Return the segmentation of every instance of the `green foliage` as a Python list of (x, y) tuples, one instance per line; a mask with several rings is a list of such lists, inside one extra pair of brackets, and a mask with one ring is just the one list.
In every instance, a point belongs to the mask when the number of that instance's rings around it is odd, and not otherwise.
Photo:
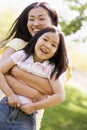
[(86, 95), (77, 89), (71, 86), (67, 86), (67, 85), (65, 86), (66, 90), (66, 101), (62, 104), (53, 108), (45, 110), (45, 112), (42, 124), (41, 130), (86, 130), (87, 128), (87, 95)]
[(78, 31), (78, 29), (79, 31), (82, 25), (82, 22), (85, 21), (87, 21), (87, 15), (84, 14), (86, 13), (84, 13), (87, 8), (87, 3), (81, 4), (80, 1), (76, 0), (71, 0), (73, 1), (68, 0), (64, 0), (64, 3), (69, 7), (70, 7), (71, 10), (76, 11), (79, 13), (79, 17), (78, 15), (76, 18), (69, 22), (67, 22), (67, 18), (65, 21), (62, 16), (61, 20), (62, 19), (60, 22), (61, 27), (63, 32), (67, 35), (69, 35)]
[[(81, 4), (80, 1), (76, 0), (71, 0), (73, 1), (67, 0), (63, 0), (66, 5), (71, 9), (71, 11), (73, 10), (78, 12), (79, 14), (80, 15), (76, 17), (71, 21), (67, 21), (67, 17), (66, 20), (60, 15), (60, 23), (62, 30), (65, 34), (66, 35), (71, 35), (73, 33), (77, 32), (81, 28), (83, 21), (87, 21), (87, 17), (86, 13), (84, 13), (87, 8), (87, 3)], [(0, 41), (1, 39), (4, 35), (5, 35), (12, 24), (14, 20), (15, 20), (18, 15), (18, 11), (14, 8), (11, 7), (3, 9), (3, 11), (0, 11), (0, 16), (3, 16), (1, 17), (0, 18)]]
[(64, 21), (60, 22), (62, 29), (63, 32), (67, 35), (69, 35), (76, 32), (78, 30), (79, 30), (82, 25), (82, 19), (83, 21), (82, 17), (78, 16), (79, 17), (75, 17), (77, 18), (73, 20), (69, 23), (68, 23)]

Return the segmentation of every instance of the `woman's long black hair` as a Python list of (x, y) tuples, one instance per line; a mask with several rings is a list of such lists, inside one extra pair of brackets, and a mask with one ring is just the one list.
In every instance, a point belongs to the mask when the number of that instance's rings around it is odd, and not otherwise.
[(41, 38), (39, 37), (45, 33), (50, 32), (52, 32), (57, 33), (59, 38), (59, 45), (57, 50), (55, 54), (52, 58), (49, 59), (51, 65), (52, 63), (54, 66), (54, 68), (51, 74), (51, 79), (55, 73), (56, 77), (54, 78), (56, 79), (65, 71), (66, 71), (68, 65), (68, 61), (66, 49), (64, 37), (63, 33), (61, 33), (61, 32), (57, 30), (57, 28), (53, 26), (48, 26), (50, 27), (46, 27), (42, 29), (38, 32), (36, 32), (38, 33), (34, 35), (29, 42), (23, 49), (27, 55), (26, 59), (32, 54), (34, 53), (34, 49), (38, 39)]
[(58, 14), (57, 13), (48, 3), (44, 2), (37, 2), (33, 3), (26, 7), (20, 15), (14, 22), (10, 29), (8, 34), (9, 34), (5, 40), (3, 41), (10, 40), (13, 38), (19, 38), (25, 41), (26, 42), (28, 42), (32, 37), (32, 36), (28, 30), (27, 26), (28, 16), (28, 15), (31, 10), (31, 9), (39, 7), (41, 7), (47, 10), (48, 12), (48, 14), (50, 17), (53, 25), (56, 26), (58, 25)]

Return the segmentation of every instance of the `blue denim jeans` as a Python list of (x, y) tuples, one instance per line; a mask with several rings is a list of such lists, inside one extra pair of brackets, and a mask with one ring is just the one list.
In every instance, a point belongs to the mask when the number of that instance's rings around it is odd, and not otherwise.
[(0, 102), (0, 130), (36, 130), (36, 120), (35, 116), (36, 118), (36, 113), (34, 113), (30, 115), (26, 114), (19, 109), (18, 108), (10, 107), (8, 103), (7, 102), (7, 97), (3, 98)]

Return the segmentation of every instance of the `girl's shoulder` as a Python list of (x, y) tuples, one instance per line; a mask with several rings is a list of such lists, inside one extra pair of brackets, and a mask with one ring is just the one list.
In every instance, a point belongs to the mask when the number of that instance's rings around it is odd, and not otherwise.
[(14, 63), (19, 63), (23, 61), (26, 56), (26, 52), (25, 54), (24, 50), (19, 50), (21, 51), (18, 51), (12, 54), (10, 57), (13, 59)]

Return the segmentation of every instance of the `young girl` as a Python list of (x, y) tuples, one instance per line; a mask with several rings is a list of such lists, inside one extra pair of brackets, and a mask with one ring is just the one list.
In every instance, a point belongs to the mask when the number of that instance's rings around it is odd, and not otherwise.
[[(1, 90), (5, 93), (8, 98), (8, 101), (9, 105), (14, 106), (20, 107), (21, 110), (28, 114), (32, 114), (35, 111), (44, 108), (46, 108), (54, 106), (64, 101), (65, 97), (64, 87), (62, 84), (62, 82), (60, 76), (62, 73), (66, 71), (68, 62), (67, 57), (64, 38), (62, 33), (58, 31), (55, 27), (50, 27), (50, 26), (43, 29), (36, 34), (24, 48), (23, 50), (18, 51), (13, 54), (5, 61), (0, 64), (0, 86)], [(20, 106), (20, 101), (18, 97), (10, 88), (5, 79), (4, 74), (5, 74), (16, 64), (21, 68), (25, 70), (48, 79), (51, 85), (54, 92), (55, 93), (51, 96), (36, 102), (31, 99), (32, 100), (30, 103), (26, 103)], [(39, 67), (39, 71), (38, 69)], [(60, 85), (57, 85), (58, 84)]]

